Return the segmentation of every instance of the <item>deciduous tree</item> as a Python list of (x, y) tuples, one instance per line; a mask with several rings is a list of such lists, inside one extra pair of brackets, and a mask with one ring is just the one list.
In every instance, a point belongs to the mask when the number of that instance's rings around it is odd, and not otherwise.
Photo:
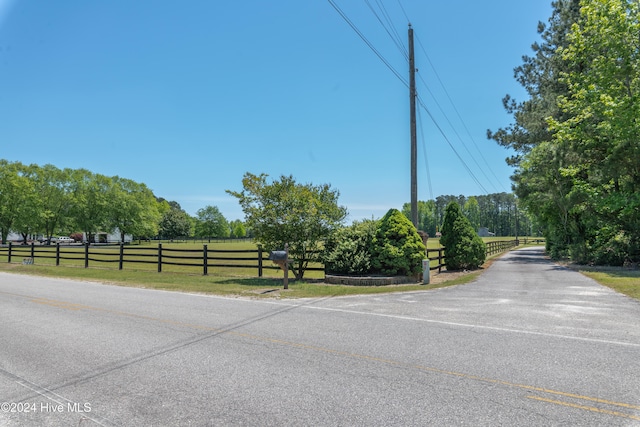
[(123, 243), (127, 234), (140, 237), (155, 236), (158, 232), (158, 226), (161, 216), (157, 200), (151, 191), (143, 184), (125, 178), (117, 177), (112, 177), (112, 184), (109, 195), (109, 206), (107, 222), (110, 231), (118, 230), (120, 234), (120, 239)]
[[(640, 7), (637, 1), (619, 0), (591, 0), (582, 2), (580, 25), (574, 25), (569, 36), (570, 44), (558, 50), (558, 55), (572, 66), (560, 75), (560, 79), (569, 89), (568, 94), (558, 97), (558, 106), (566, 114), (564, 118), (548, 118), (555, 145), (565, 148), (572, 161), (559, 170), (572, 184), (567, 196), (571, 201), (570, 214), (580, 218), (580, 239), (570, 247), (578, 262), (598, 262), (599, 254), (617, 264), (640, 259), (640, 124), (637, 119), (640, 115)], [(619, 247), (627, 245), (616, 260), (608, 254), (612, 245)]]
[(237, 238), (242, 238), (246, 236), (247, 236), (247, 231), (244, 224), (241, 220), (234, 220), (230, 222), (231, 236)]
[(8, 234), (15, 229), (20, 222), (24, 223), (24, 204), (28, 203), (28, 199), (33, 193), (33, 186), (30, 180), (24, 176), (24, 166), (18, 162), (12, 163), (5, 160), (0, 160), (0, 235), (2, 243), (6, 243)]
[(95, 174), (85, 169), (72, 170), (70, 177), (71, 181), (70, 188), (71, 198), (71, 205), (70, 210), (72, 223), (67, 225), (67, 232), (71, 232), (76, 230), (80, 230), (84, 232), (88, 240), (92, 241), (95, 233), (102, 230), (107, 226), (110, 208), (108, 195), (110, 194), (113, 183), (111, 178), (100, 174)]
[(227, 190), (228, 193), (237, 198), (244, 212), (246, 223), (253, 232), (257, 242), (262, 244), (268, 250), (283, 250), (285, 244), (289, 244), (289, 252), (294, 261), (292, 268), (297, 278), (302, 279), (309, 262), (319, 260), (321, 246), (321, 242), (344, 221), (347, 213), (346, 208), (338, 204), (339, 192), (328, 185), (297, 184), (292, 176), (282, 176), (268, 184), (266, 174), (255, 175), (247, 172), (242, 179), (243, 190), (239, 192)]
[[(426, 201), (418, 201), (417, 205), (418, 209), (418, 230), (425, 232), (431, 236), (435, 236), (436, 229), (439, 224), (437, 220), (436, 207), (436, 202), (432, 200)], [(402, 213), (410, 219), (411, 207), (411, 203), (404, 203), (402, 209)]]
[(199, 209), (196, 213), (196, 220), (195, 235), (199, 237), (229, 237), (230, 233), (230, 229), (228, 221), (226, 219), (216, 206), (206, 206), (205, 208)]
[(71, 177), (72, 171), (69, 169), (60, 169), (50, 164), (41, 167), (37, 167), (32, 177), (41, 208), (38, 216), (34, 218), (37, 222), (36, 228), (37, 232), (42, 234), (48, 239), (52, 237), (62, 225), (72, 217), (71, 210), (72, 205), (71, 192)]
[(189, 215), (183, 210), (175, 207), (173, 207), (164, 213), (159, 224), (159, 233), (162, 238), (170, 239), (172, 240), (179, 237), (187, 237), (191, 235), (192, 226)]
[(548, 27), (540, 26), (544, 44), (533, 46), (537, 56), (525, 59), (525, 64), (516, 70), (517, 79), (527, 89), (530, 99), (520, 104), (508, 103), (508, 111), (514, 114), (515, 124), (509, 128), (489, 135), (501, 144), (515, 149), (518, 153), (517, 161), (512, 161), (518, 168), (514, 176), (515, 190), (523, 205), (543, 225), (548, 249), (553, 257), (568, 255), (578, 262), (617, 263), (640, 261), (640, 127), (638, 120), (640, 113), (640, 30), (638, 2), (625, 0), (554, 1), (554, 13)]

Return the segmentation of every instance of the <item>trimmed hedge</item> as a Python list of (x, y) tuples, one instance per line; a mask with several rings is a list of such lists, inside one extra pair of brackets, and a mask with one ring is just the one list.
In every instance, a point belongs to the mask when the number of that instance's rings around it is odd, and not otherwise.
[(354, 222), (352, 226), (339, 229), (335, 232), (326, 240), (323, 261), (325, 265), (325, 270), (327, 274), (345, 275), (364, 275), (369, 274), (372, 270), (372, 246), (376, 231), (377, 225), (377, 221), (371, 220), (365, 220), (361, 222)]

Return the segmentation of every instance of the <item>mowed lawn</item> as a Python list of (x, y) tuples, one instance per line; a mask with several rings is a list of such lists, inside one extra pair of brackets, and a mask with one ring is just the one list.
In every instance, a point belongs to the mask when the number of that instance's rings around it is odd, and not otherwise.
[[(203, 243), (162, 242), (162, 272), (198, 275), (204, 274), (203, 259), (204, 247), (207, 246), (208, 275), (258, 277), (259, 268), (258, 255), (258, 245), (247, 240)], [(147, 272), (157, 272), (159, 259), (159, 242), (144, 242), (124, 245), (122, 269)], [(89, 246), (88, 266), (92, 268), (109, 269), (120, 269), (120, 247), (116, 245), (104, 246)], [(63, 267), (85, 267), (85, 246), (77, 244), (68, 245), (60, 244), (59, 265)], [(34, 245), (33, 263), (37, 266), (56, 266), (56, 247)], [(268, 259), (268, 252), (262, 252), (262, 274), (266, 277), (278, 277), (281, 270)], [(12, 262), (20, 262), (31, 257), (31, 246), (15, 245), (12, 248)], [(0, 263), (7, 261), (7, 251), (0, 251)], [(313, 272), (317, 278), (323, 277), (322, 272)]]

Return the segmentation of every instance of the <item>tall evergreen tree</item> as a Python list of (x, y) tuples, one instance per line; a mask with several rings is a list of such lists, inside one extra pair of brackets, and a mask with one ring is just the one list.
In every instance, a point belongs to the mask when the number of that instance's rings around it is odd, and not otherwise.
[(486, 251), (484, 242), (480, 238), (467, 218), (463, 215), (459, 205), (455, 202), (451, 202), (447, 207), (440, 242), (445, 247), (445, 259), (448, 270), (473, 269), (482, 265), (486, 258)]
[(558, 77), (562, 72), (567, 71), (570, 65), (560, 56), (556, 54), (557, 49), (568, 46), (568, 35), (573, 24), (578, 22), (580, 14), (580, 0), (559, 0), (552, 2), (553, 12), (548, 25), (540, 21), (537, 28), (543, 42), (532, 44), (533, 56), (523, 55), (523, 64), (514, 69), (514, 77), (526, 90), (529, 98), (524, 101), (518, 102), (508, 94), (503, 99), (503, 104), (507, 112), (514, 116), (514, 123), (506, 128), (493, 132), (488, 130), (486, 135), (502, 146), (513, 149), (517, 155), (507, 159), (508, 164), (518, 166), (525, 156), (532, 148), (545, 141), (551, 141), (551, 136), (547, 122), (548, 117), (563, 118), (564, 114), (557, 106), (556, 97), (567, 93), (568, 89), (565, 83), (561, 82)]

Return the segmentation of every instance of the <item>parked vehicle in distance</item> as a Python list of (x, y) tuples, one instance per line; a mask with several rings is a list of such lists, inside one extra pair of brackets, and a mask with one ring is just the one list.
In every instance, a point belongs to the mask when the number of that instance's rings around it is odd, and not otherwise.
[(64, 243), (68, 244), (76, 242), (71, 238), (66, 236), (62, 236), (56, 237), (55, 236), (50, 239), (50, 243), (52, 244), (57, 243)]

